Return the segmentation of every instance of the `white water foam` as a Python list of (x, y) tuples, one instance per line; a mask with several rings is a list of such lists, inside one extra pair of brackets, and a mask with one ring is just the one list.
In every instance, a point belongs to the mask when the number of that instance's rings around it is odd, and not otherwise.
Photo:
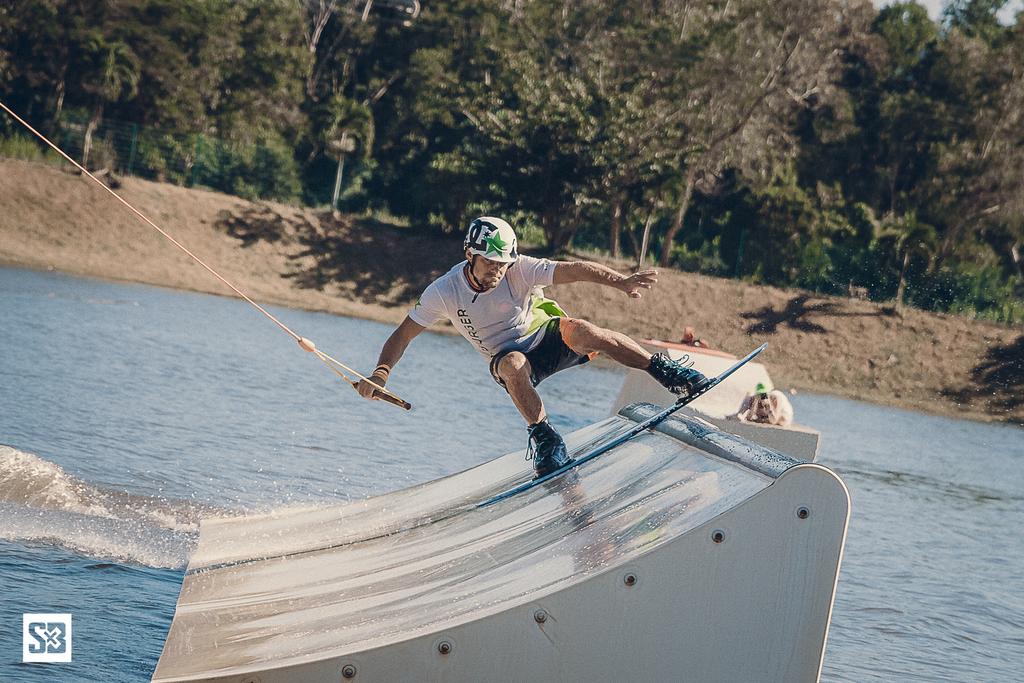
[(200, 517), (205, 514), (226, 515), (229, 511), (204, 508), (190, 501), (137, 496), (92, 486), (68, 474), (58, 465), (33, 454), (0, 444), (0, 539), (52, 543), (92, 557), (161, 568), (183, 568), (196, 544)]

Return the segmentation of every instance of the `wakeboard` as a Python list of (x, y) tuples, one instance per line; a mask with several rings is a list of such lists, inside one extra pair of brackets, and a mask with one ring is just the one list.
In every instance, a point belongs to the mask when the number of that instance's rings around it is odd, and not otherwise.
[(655, 427), (681, 408), (695, 400), (715, 387), (767, 348), (768, 344), (764, 343), (724, 371), (701, 386), (692, 394), (681, 398), (646, 420), (637, 424), (626, 432), (578, 457), (568, 464), (548, 474), (523, 483), (476, 504), (477, 508), (487, 507), (549, 481), (595, 458), (628, 441), (644, 431)]

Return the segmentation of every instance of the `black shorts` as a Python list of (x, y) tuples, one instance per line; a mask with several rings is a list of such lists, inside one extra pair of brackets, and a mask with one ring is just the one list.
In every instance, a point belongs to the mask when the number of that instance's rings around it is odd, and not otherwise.
[[(530, 377), (532, 385), (536, 386), (546, 378), (561, 370), (588, 362), (591, 356), (577, 353), (564, 343), (560, 330), (560, 318), (555, 317), (545, 323), (538, 333), (542, 335), (540, 342), (531, 350), (524, 353), (530, 365)], [(490, 371), (493, 379), (505, 389), (505, 384), (498, 374), (497, 366), (504, 357), (516, 350), (506, 350), (493, 356), (490, 363)]]

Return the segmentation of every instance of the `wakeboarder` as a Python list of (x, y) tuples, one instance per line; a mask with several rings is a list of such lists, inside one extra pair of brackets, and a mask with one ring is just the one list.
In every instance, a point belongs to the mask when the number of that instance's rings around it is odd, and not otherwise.
[(519, 254), (514, 229), (502, 218), (480, 217), (471, 222), (463, 244), (465, 258), (428, 286), (411, 311), (385, 342), (373, 373), (356, 386), (361, 396), (370, 399), (383, 387), (411, 341), (429, 326), (447, 319), (478, 352), (489, 360), (492, 379), (505, 389), (529, 427), (528, 457), (532, 457), (537, 478), (571, 463), (563, 439), (550, 424), (536, 386), (551, 374), (587, 362), (600, 352), (624, 366), (643, 370), (672, 392), (685, 397), (701, 388), (707, 381), (703, 374), (664, 354), (653, 355), (628, 336), (567, 315), (555, 302), (542, 296), (542, 287), (586, 281), (617, 289), (637, 300), (657, 282), (655, 270), (644, 270), (627, 276), (603, 265), (588, 261), (556, 261)]

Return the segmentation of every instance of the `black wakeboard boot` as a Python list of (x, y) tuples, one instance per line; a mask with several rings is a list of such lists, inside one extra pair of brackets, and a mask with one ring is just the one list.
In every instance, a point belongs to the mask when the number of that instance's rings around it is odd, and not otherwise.
[(528, 427), (529, 437), (529, 444), (527, 452), (527, 459), (532, 458), (536, 475), (535, 478), (540, 478), (572, 462), (562, 438), (549, 423), (547, 418)]
[(670, 359), (666, 354), (660, 353), (652, 356), (647, 372), (656, 380), (672, 393), (685, 397), (691, 396), (710, 381), (703, 374), (691, 367), (692, 363), (687, 363), (688, 357), (681, 360)]

